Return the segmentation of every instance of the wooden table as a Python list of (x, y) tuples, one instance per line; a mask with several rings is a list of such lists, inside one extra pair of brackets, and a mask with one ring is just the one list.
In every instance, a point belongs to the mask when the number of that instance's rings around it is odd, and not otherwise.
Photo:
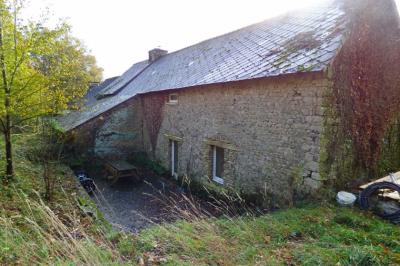
[(105, 164), (105, 168), (107, 172), (108, 176), (108, 178), (113, 181), (111, 182), (113, 183), (117, 182), (120, 178), (131, 177), (136, 177), (137, 175), (137, 168), (133, 165), (123, 160), (119, 160), (117, 161), (106, 161)]
[[(390, 176), (386, 176), (384, 177), (379, 179), (364, 185), (360, 186), (360, 189), (363, 190), (372, 184), (382, 182), (392, 182)], [(384, 192), (383, 195), (383, 197), (389, 198), (395, 200), (400, 201), (400, 197), (399, 193), (395, 192)], [(400, 172), (398, 172), (393, 174), (396, 184), (400, 185)]]

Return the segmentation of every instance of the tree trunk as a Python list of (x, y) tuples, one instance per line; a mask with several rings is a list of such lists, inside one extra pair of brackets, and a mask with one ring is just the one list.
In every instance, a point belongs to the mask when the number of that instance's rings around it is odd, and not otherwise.
[(6, 159), (6, 181), (10, 180), (14, 176), (13, 159), (12, 148), (11, 129), (10, 120), (8, 116), (6, 116), (6, 128), (4, 133), (5, 139)]
[(4, 53), (3, 32), (3, 24), (2, 17), (0, 17), (0, 63), (2, 83), (3, 88), (5, 96), (4, 104), (5, 110), (5, 123), (3, 123), (3, 130), (5, 139), (6, 157), (6, 182), (10, 180), (14, 175), (12, 152), (11, 130), (12, 126), (11, 124), (10, 109), (11, 88), (9, 86), (7, 79), (7, 72)]

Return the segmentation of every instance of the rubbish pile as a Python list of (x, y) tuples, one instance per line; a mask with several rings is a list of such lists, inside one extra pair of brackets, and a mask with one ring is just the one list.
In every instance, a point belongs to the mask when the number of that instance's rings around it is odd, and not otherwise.
[(83, 188), (85, 189), (88, 194), (92, 194), (96, 189), (96, 186), (93, 180), (94, 179), (89, 178), (89, 177), (86, 172), (82, 171), (77, 171), (75, 174)]
[[(360, 187), (361, 191), (358, 198), (358, 202), (362, 210), (371, 211), (377, 215), (396, 224), (400, 224), (400, 187), (399, 183), (400, 177), (400, 172), (395, 174), (391, 174), (388, 176), (367, 184)], [(337, 194), (336, 201), (342, 206), (353, 206), (357, 199), (356, 195), (342, 191)]]

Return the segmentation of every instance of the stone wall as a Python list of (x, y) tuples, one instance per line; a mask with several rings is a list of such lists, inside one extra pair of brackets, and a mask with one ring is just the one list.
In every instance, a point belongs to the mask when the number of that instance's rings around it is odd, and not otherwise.
[(170, 168), (170, 139), (175, 137), (183, 140), (179, 142), (179, 174), (205, 182), (209, 182), (211, 174), (211, 146), (216, 145), (225, 148), (225, 159), (224, 173), (225, 185), (236, 189), (246, 194), (261, 193), (281, 204), (291, 204), (294, 195), (305, 195), (318, 189), (321, 185), (319, 174), (320, 139), (323, 123), (322, 102), (329, 84), (322, 74), (306, 74), (282, 78), (253, 80), (220, 85), (215, 85), (192, 88), (178, 91), (178, 104), (165, 104), (162, 124), (157, 144), (156, 156), (166, 168)]
[(121, 105), (105, 113), (93, 120), (74, 130), (74, 144), (76, 153), (85, 154), (90, 157), (111, 158), (126, 158), (135, 152), (144, 151), (143, 134), (144, 134), (143, 127), (142, 111), (140, 101), (137, 96)]
[[(323, 125), (323, 111), (322, 105), (329, 83), (322, 74), (305, 73), (290, 76), (195, 87), (172, 92), (178, 94), (178, 103), (165, 103), (160, 112), (151, 116), (144, 114), (144, 104), (162, 96), (158, 93), (140, 95), (95, 119), (76, 130), (76, 150), (87, 151), (93, 156), (112, 158), (117, 157), (126, 159), (135, 152), (144, 151), (158, 159), (168, 170), (171, 164), (170, 140), (177, 141), (179, 158), (178, 175), (186, 175), (201, 182), (210, 182), (212, 173), (212, 156), (211, 149), (213, 145), (224, 148), (224, 187), (229, 187), (245, 194), (263, 195), (275, 205), (290, 205), (296, 196), (303, 196), (315, 191), (322, 185), (319, 174), (320, 146), (320, 135)], [(152, 149), (147, 124), (158, 120), (162, 121), (158, 135), (155, 153)], [(156, 115), (161, 117), (146, 122), (146, 117), (152, 117)], [(163, 92), (163, 97), (167, 102), (169, 92)]]

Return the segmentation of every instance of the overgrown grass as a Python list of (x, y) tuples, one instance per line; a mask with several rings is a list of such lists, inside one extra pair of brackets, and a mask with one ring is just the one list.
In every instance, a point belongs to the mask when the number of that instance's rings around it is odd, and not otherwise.
[(400, 264), (400, 227), (385, 222), (355, 210), (336, 207), (328, 204), (320, 207), (310, 206), (280, 211), (260, 217), (244, 217), (217, 219), (198, 219), (192, 222), (184, 221), (173, 224), (153, 227), (141, 233), (140, 239), (142, 251), (168, 262), (167, 265), (207, 265), (211, 264), (228, 265), (396, 265)]
[[(214, 218), (189, 196), (180, 198), (183, 202), (170, 202), (168, 211), (175, 214), (180, 220), (172, 224), (155, 225), (143, 231), (138, 236), (112, 230), (109, 224), (103, 220), (101, 213), (97, 213), (97, 220), (85, 215), (77, 204), (77, 200), (90, 207), (93, 203), (87, 198), (81, 196), (68, 168), (58, 164), (56, 171), (57, 179), (56, 193), (52, 202), (46, 202), (41, 199), (43, 188), (41, 177), (43, 170), (40, 166), (26, 159), (29, 146), (35, 145), (35, 137), (20, 136), (15, 138), (16, 179), (8, 186), (0, 186), (0, 264), (13, 265), (49, 264), (54, 265), (125, 265), (139, 264), (186, 265), (400, 265), (400, 227), (388, 223), (366, 213), (354, 209), (340, 208), (328, 203), (322, 203), (274, 212), (263, 216), (255, 216), (249, 211), (242, 216), (234, 215)], [(4, 166), (3, 157), (0, 163), (0, 171)], [(229, 208), (222, 204), (222, 209)]]
[[(135, 246), (135, 236), (115, 232), (102, 218), (101, 214), (96, 215), (97, 219), (87, 216), (78, 205), (78, 199), (90, 207), (92, 203), (77, 189), (77, 185), (72, 176), (70, 169), (63, 165), (55, 165), (55, 174), (56, 181), (55, 194), (51, 202), (42, 201), (43, 186), (41, 177), (43, 170), (41, 166), (26, 159), (31, 147), (37, 144), (35, 136), (14, 136), (15, 152), (15, 166), (16, 174), (15, 179), (7, 186), (0, 186), (0, 265), (33, 265), (37, 264), (66, 265), (130, 265), (134, 262)], [(0, 163), (0, 170), (5, 166), (3, 157)], [(95, 207), (91, 207), (95, 212)]]

